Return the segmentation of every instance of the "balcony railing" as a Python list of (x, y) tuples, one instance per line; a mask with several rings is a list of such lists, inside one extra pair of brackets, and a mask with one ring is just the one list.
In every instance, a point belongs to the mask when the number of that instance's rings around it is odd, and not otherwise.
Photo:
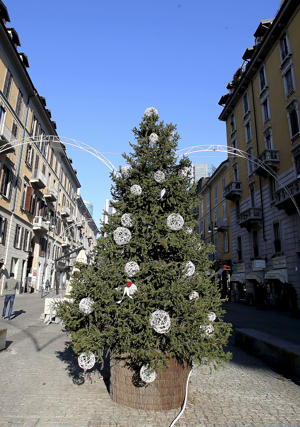
[(70, 215), (67, 219), (67, 222), (71, 224), (71, 223), (75, 222), (75, 218), (74, 215)]
[(257, 228), (260, 224), (262, 220), (262, 209), (260, 208), (256, 208), (252, 207), (240, 213), (239, 217), (238, 218), (238, 222), (241, 227), (246, 227), (247, 229), (252, 228)]
[(215, 223), (215, 227), (219, 232), (223, 232), (229, 229), (229, 227), (228, 220), (225, 218), (218, 218)]
[(242, 194), (242, 185), (240, 181), (232, 181), (230, 184), (225, 187), (224, 192), (224, 197), (229, 200), (234, 200), (240, 198)]
[(45, 176), (40, 170), (36, 169), (35, 169), (33, 174), (30, 180), (32, 186), (36, 186), (38, 188), (45, 188), (47, 184), (46, 178)]
[(14, 145), (13, 143), (15, 139), (12, 135), (11, 131), (7, 128), (4, 124), (0, 132), (0, 150), (2, 150), (6, 153), (14, 151)]
[(63, 238), (62, 247), (68, 247), (72, 244), (71, 243), (69, 239), (70, 238), (65, 237)]
[(63, 208), (62, 206), (61, 215), (63, 217), (69, 217), (70, 215), (70, 208), (66, 206), (64, 206)]
[(294, 199), (296, 204), (300, 209), (300, 178), (296, 178), (295, 180), (290, 183), (285, 187), (278, 189), (275, 194), (275, 206), (279, 209), (283, 209), (289, 214), (293, 213), (297, 210), (293, 200), (291, 199), (291, 195)]
[(259, 175), (265, 176), (269, 175), (268, 168), (270, 168), (274, 170), (278, 170), (280, 162), (279, 157), (279, 150), (267, 149), (262, 153), (260, 154), (258, 158), (260, 162), (258, 163), (253, 162), (254, 166), (253, 172), (254, 172)]
[(46, 188), (44, 195), (44, 198), (48, 201), (56, 201), (57, 199), (57, 194), (58, 194), (56, 190), (53, 188)]
[(36, 232), (40, 232), (45, 233), (47, 232), (49, 227), (49, 223), (48, 222), (44, 220), (42, 216), (35, 216), (33, 222), (33, 230)]

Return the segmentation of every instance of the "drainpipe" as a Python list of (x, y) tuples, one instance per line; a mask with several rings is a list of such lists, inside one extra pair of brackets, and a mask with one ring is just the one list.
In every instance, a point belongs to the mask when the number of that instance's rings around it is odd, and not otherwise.
[[(251, 79), (251, 90), (252, 96), (253, 110), (254, 120), (255, 130), (256, 146), (257, 152), (257, 156), (259, 156), (259, 150), (258, 137), (257, 124), (256, 113), (255, 102), (253, 85), (253, 81)], [(264, 214), (264, 207), (262, 193), (262, 187), (261, 178), (259, 175), (259, 183), (260, 197), (262, 212), (262, 224), (263, 238), (265, 242), (267, 240), (265, 234)]]

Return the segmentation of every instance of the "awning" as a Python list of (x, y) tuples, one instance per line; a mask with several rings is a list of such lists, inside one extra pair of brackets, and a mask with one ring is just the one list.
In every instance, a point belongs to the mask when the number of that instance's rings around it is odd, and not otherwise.
[(287, 269), (274, 269), (266, 272), (265, 277), (265, 279), (274, 280), (278, 280), (283, 283), (288, 283), (288, 276)]
[(263, 283), (264, 279), (264, 273), (262, 272), (251, 272), (247, 274), (246, 277), (247, 280), (253, 280), (258, 282), (259, 283)]
[(231, 282), (234, 282), (245, 283), (245, 274), (243, 273), (235, 273), (237, 274), (232, 274), (231, 278), (230, 279)]

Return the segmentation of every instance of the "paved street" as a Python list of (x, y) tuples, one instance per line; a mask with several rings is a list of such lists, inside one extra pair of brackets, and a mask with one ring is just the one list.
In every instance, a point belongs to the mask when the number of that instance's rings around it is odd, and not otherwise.
[[(11, 322), (0, 320), (0, 329), (7, 326), (7, 349), (0, 352), (0, 372), (1, 384), (0, 407), (0, 426), (52, 427), (59, 426), (79, 427), (113, 426), (124, 427), (161, 426), (168, 427), (179, 411), (175, 410), (160, 412), (144, 411), (123, 407), (111, 401), (104, 382), (99, 374), (94, 373), (83, 382), (83, 377), (70, 355), (65, 349), (66, 336), (58, 324), (44, 325), (39, 319), (44, 308), (40, 295), (17, 295), (14, 308), (18, 315)], [(185, 412), (176, 425), (206, 427), (219, 426), (300, 426), (300, 386), (291, 380), (270, 369), (266, 364), (231, 345), (233, 359), (227, 366), (211, 374), (208, 367), (196, 368), (192, 375), (190, 389), (190, 398)], [(1, 310), (3, 301), (0, 297)]]

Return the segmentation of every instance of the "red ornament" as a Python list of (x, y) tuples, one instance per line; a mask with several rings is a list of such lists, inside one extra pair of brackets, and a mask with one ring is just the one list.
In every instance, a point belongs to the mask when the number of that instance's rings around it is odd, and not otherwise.
[(131, 287), (132, 283), (133, 282), (128, 281), (126, 284), (127, 287)]

